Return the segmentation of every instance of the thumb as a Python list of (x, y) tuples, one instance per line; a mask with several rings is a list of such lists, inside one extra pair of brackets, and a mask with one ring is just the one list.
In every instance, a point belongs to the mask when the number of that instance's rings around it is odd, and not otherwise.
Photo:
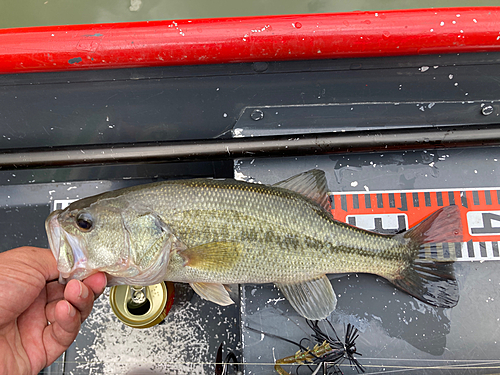
[(0, 253), (0, 323), (7, 322), (18, 317), (37, 297), (45, 286), (48, 280), (55, 280), (58, 276), (57, 264), (50, 250), (32, 247), (23, 247)]
[(35, 272), (37, 277), (43, 277), (44, 281), (54, 280), (58, 278), (59, 274), (57, 267), (57, 263), (51, 251), (48, 249), (27, 246), (6, 251), (0, 254), (3, 260), (2, 264), (14, 266), (18, 272), (22, 272), (28, 269)]

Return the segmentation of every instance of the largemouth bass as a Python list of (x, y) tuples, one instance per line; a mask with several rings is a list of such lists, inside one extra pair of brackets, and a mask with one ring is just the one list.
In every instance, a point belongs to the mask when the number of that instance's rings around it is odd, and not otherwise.
[(164, 280), (189, 283), (201, 297), (222, 305), (233, 303), (226, 289), (225, 284), (246, 283), (274, 283), (300, 315), (312, 320), (324, 319), (336, 308), (336, 296), (326, 273), (372, 273), (383, 277), (404, 291), (431, 305), (448, 308), (457, 305), (459, 294), (452, 263), (426, 259), (424, 245), (430, 242), (459, 242), (462, 238), (461, 220), (457, 206), (444, 207), (410, 230), (392, 236), (372, 233), (334, 220), (331, 214), (326, 178), (323, 171), (312, 170), (271, 186), (228, 180), (198, 179), (160, 182), (108, 192), (74, 202), (65, 209), (55, 211), (47, 218), (46, 225), (51, 249), (58, 263), (61, 283), (73, 278), (82, 279), (100, 270), (108, 275), (108, 284), (151, 285)]

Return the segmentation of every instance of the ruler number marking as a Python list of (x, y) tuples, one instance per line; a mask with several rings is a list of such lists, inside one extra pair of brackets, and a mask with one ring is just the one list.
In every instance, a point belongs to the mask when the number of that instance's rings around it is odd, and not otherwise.
[(500, 234), (500, 211), (492, 211), (488, 212), (476, 211), (469, 211), (467, 214), (467, 220), (469, 228), (469, 233), (474, 236), (475, 235), (487, 235)]
[(381, 214), (377, 215), (351, 215), (347, 216), (347, 223), (349, 224), (363, 229), (372, 231), (383, 234), (395, 234), (408, 229), (408, 220), (406, 214)]

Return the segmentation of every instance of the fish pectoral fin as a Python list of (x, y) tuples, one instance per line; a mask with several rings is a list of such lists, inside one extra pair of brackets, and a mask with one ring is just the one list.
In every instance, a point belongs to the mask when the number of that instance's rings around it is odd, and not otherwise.
[(179, 255), (184, 259), (185, 265), (193, 268), (214, 271), (224, 270), (234, 266), (242, 253), (243, 245), (237, 242), (213, 242), (179, 251)]
[(213, 283), (190, 283), (190, 285), (198, 295), (202, 298), (223, 306), (225, 306), (235, 303), (230, 297), (228, 292), (223, 284)]
[(327, 318), (336, 308), (337, 300), (331, 283), (327, 277), (324, 275), (320, 277), (300, 283), (289, 284), (275, 283), (284, 296), (288, 299), (293, 308), (302, 316), (310, 320), (319, 320)]
[(313, 170), (307, 171), (275, 184), (273, 186), (287, 189), (300, 194), (312, 200), (321, 206), (330, 213), (331, 207), (328, 195), (328, 188), (325, 174), (322, 170), (314, 169)]

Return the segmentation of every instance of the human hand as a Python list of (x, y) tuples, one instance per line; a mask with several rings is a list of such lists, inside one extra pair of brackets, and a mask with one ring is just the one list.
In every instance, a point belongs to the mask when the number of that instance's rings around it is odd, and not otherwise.
[(81, 324), (91, 312), (94, 300), (103, 292), (107, 282), (105, 274), (99, 273), (92, 275), (83, 281), (72, 280), (66, 285), (59, 284), (57, 280), (58, 276), (57, 264), (50, 250), (31, 247), (22, 247), (0, 253), (0, 374), (36, 374), (57, 359), (71, 344), (77, 336)]

